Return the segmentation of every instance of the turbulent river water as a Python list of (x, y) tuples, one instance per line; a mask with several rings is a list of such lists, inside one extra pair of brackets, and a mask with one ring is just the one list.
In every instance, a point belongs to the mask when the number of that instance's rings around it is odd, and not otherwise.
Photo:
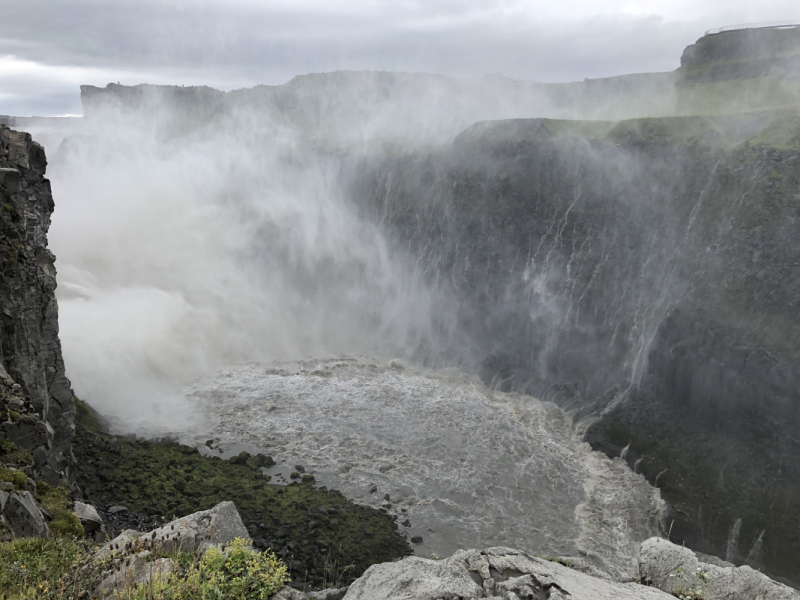
[(597, 453), (576, 437), (569, 417), (556, 405), (530, 397), (493, 391), (458, 371), (418, 371), (395, 361), (384, 363), (361, 358), (345, 358), (248, 365), (230, 368), (184, 388), (185, 396), (196, 406), (200, 406), (205, 424), (189, 441), (199, 445), (211, 437), (221, 453), (258, 450), (275, 456), (280, 463), (270, 471), (275, 481), (287, 479), (298, 463), (315, 476), (318, 484), (337, 488), (354, 501), (387, 508), (410, 538), (423, 537), (415, 546), (416, 554), (445, 556), (457, 549), (503, 545), (541, 554), (584, 557), (619, 576), (633, 575), (635, 553), (641, 540), (657, 533), (664, 507), (659, 492), (620, 461)]

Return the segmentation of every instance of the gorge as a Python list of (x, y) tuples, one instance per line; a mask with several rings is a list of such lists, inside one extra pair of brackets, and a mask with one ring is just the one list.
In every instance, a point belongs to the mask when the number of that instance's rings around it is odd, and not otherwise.
[[(76, 390), (121, 433), (170, 434), (200, 447), (209, 436), (225, 451), (280, 449), (358, 500), (410, 518), (427, 551), (444, 553), (502, 542), (501, 533), (523, 550), (586, 555), (607, 571), (624, 572), (628, 551), (659, 528), (675, 542), (796, 584), (800, 579), (800, 323), (800, 164), (800, 33), (791, 28), (735, 31), (706, 36), (686, 50), (679, 71), (564, 84), (536, 84), (497, 77), (471, 81), (419, 74), (344, 72), (297, 77), (285, 85), (233, 91), (161, 86), (82, 87), (85, 116), (74, 120), (1, 119), (29, 131), (48, 149), (58, 217), (49, 234), (59, 260), (60, 325), (68, 373)], [(25, 376), (15, 305), (36, 303), (3, 297), (4, 366), (56, 431), (40, 463), (69, 479), (70, 391), (51, 335), (42, 342), (50, 399), (40, 381)], [(22, 136), (32, 163), (11, 165), (36, 188), (37, 202), (49, 202), (34, 143)], [(629, 533), (608, 517), (588, 547), (578, 532), (593, 510), (621, 519)], [(32, 251), (44, 289), (52, 289), (47, 251)], [(593, 505), (591, 477), (605, 479), (612, 502)], [(517, 532), (488, 511), (494, 503), (514, 521), (539, 513)], [(535, 498), (536, 485), (567, 474), (552, 496)], [(19, 227), (19, 196), (3, 215), (7, 227)], [(467, 489), (501, 490), (472, 506)], [(443, 457), (434, 465), (413, 449), (435, 448)], [(52, 332), (54, 315), (46, 304), (41, 328)], [(391, 499), (369, 489), (381, 481)]]

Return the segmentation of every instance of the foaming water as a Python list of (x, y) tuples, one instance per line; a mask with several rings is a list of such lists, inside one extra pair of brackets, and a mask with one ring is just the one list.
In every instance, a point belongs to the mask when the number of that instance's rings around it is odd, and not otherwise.
[(538, 553), (588, 556), (617, 576), (634, 575), (637, 544), (658, 531), (663, 504), (658, 491), (620, 462), (594, 452), (574, 435), (570, 419), (556, 405), (530, 397), (492, 391), (462, 373), (411, 370), (396, 363), (382, 364), (367, 360), (331, 359), (233, 367), (185, 388), (186, 398), (198, 404), (208, 426), (193, 442), (212, 437), (220, 446), (245, 446), (267, 452), (289, 465), (302, 464), (320, 483), (340, 489), (347, 497), (375, 506), (385, 505), (400, 523), (408, 519), (411, 526), (399, 528), (423, 539), (417, 554), (445, 556), (460, 548), (506, 545)]

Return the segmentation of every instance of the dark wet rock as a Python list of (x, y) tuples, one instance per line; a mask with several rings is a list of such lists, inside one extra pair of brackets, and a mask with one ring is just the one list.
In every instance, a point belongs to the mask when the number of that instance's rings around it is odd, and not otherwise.
[(72, 390), (65, 375), (58, 332), (54, 257), (47, 247), (47, 234), (54, 205), (49, 181), (44, 177), (47, 163), (43, 149), (26, 133), (14, 131), (0, 124), (0, 272), (0, 304), (2, 311), (0, 322), (0, 343), (2, 347), (0, 370), (0, 412), (5, 419), (5, 407), (10, 410), (8, 420), (0, 424), (0, 439), (14, 444), (14, 449), (0, 451), (0, 462), (20, 465), (20, 460), (36, 452), (36, 462), (23, 465), (33, 467), (32, 475), (54, 485), (63, 480), (68, 486), (74, 480), (75, 464), (70, 445), (74, 432), (74, 406)]
[[(800, 582), (795, 515), (800, 514), (800, 336), (796, 323), (800, 281), (800, 222), (794, 197), (799, 186), (800, 122), (796, 114), (776, 111), (759, 114), (638, 119), (608, 124), (540, 119), (477, 123), (458, 136), (450, 149), (392, 157), (355, 168), (348, 178), (352, 199), (386, 229), (391, 245), (410, 254), (434, 286), (447, 281), (441, 292), (459, 301), (454, 327), (460, 341), (442, 340), (448, 360), (478, 367), (486, 385), (548, 399), (566, 408), (594, 448), (618, 458), (627, 446), (626, 461), (659, 487), (672, 508), (673, 537), (704, 553), (726, 556), (730, 529), (741, 518), (739, 564), (747, 560), (764, 531), (756, 567)], [(419, 362), (439, 363), (442, 358), (420, 348)]]

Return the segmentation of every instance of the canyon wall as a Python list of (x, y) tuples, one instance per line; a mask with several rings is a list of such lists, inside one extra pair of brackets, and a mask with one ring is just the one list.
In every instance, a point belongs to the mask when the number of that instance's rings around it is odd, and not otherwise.
[[(488, 384), (553, 400), (570, 412), (579, 430), (598, 449), (620, 456), (660, 487), (672, 507), (672, 536), (697, 550), (762, 567), (777, 575), (800, 578), (800, 470), (800, 368), (800, 334), (797, 317), (800, 282), (800, 206), (800, 121), (796, 113), (763, 113), (709, 118), (646, 119), (613, 123), (526, 120), (475, 124), (445, 150), (365, 159), (347, 176), (352, 198), (391, 236), (395, 249), (414, 258), (431, 284), (452, 300), (439, 307), (442, 323), (452, 314), (457, 324), (441, 332), (447, 359), (478, 370)], [(443, 360), (421, 348), (420, 360)]]
[(0, 405), (0, 438), (5, 442), (0, 461), (21, 469), (35, 479), (41, 478), (52, 485), (71, 484), (74, 479), (74, 460), (71, 449), (75, 410), (73, 394), (65, 374), (58, 333), (58, 309), (54, 293), (56, 286), (55, 256), (47, 249), (47, 234), (54, 205), (49, 181), (44, 177), (47, 163), (43, 148), (26, 133), (14, 131), (0, 124), (0, 192), (3, 198), (0, 213), (0, 343), (2, 347), (2, 363), (0, 369), (3, 391)]

